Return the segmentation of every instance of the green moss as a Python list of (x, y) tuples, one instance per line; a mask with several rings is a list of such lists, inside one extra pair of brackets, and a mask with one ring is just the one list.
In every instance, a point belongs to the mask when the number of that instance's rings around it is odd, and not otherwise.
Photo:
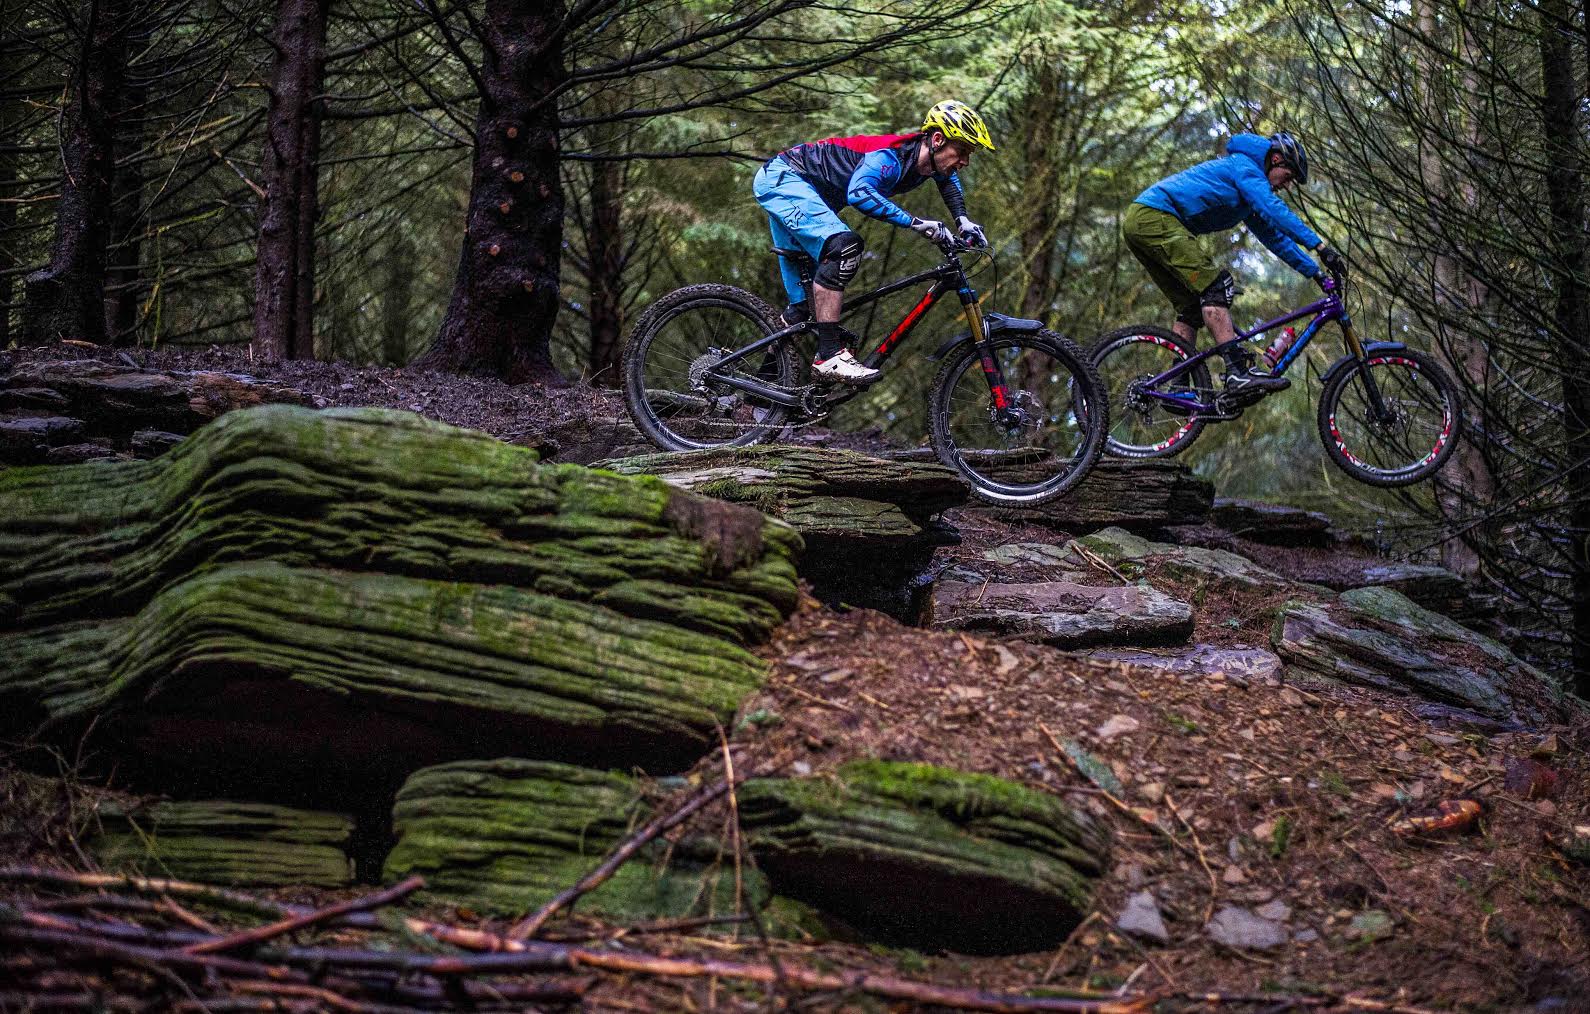
[(98, 810), (100, 830), (88, 839), (88, 847), (102, 866), (110, 870), (228, 885), (272, 886), (302, 884), (327, 888), (351, 885), (354, 871), (347, 850), (353, 824), (345, 815), (219, 800), (157, 803), (129, 809), (107, 804)]

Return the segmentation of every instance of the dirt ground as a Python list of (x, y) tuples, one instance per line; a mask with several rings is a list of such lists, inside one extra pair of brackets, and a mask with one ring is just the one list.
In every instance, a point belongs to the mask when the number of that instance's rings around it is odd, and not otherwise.
[[(831, 971), (859, 969), (962, 986), (1011, 989), (1045, 986), (1160, 993), (1164, 1010), (1202, 1008), (1194, 996), (1211, 991), (1248, 1000), (1225, 1010), (1378, 1009), (1590, 1011), (1590, 870), (1567, 859), (1555, 844), (1590, 822), (1590, 723), (1581, 716), (1558, 726), (1504, 733), (1460, 724), (1434, 725), (1415, 714), (1412, 699), (1334, 685), (1271, 685), (1213, 673), (1186, 679), (1142, 667), (1084, 661), (1054, 649), (1022, 642), (913, 628), (867, 609), (838, 612), (809, 599), (759, 652), (771, 666), (766, 688), (745, 703), (735, 738), (751, 757), (790, 756), (801, 771), (822, 772), (858, 756), (934, 762), (1009, 778), (1059, 794), (1113, 828), (1115, 853), (1088, 920), (1057, 951), (1012, 957), (974, 958), (829, 943), (761, 942), (750, 935), (631, 936), (628, 945), (651, 952), (760, 960), (769, 946), (785, 960)], [(145, 366), (236, 369), (296, 386), (333, 404), (401, 407), (515, 440), (566, 420), (620, 411), (616, 393), (588, 388), (511, 388), (486, 380), (311, 362), (252, 369), (233, 350), (164, 350), (135, 354)], [(770, 1002), (760, 989), (707, 980), (652, 980), (608, 976), (587, 999), (596, 1010), (886, 1009), (884, 1004), (838, 995)], [(1289, 927), (1313, 938), (1264, 952), (1230, 951), (1204, 933), (1207, 917), (1227, 905), (1254, 907), (1284, 904)], [(15, 834), (0, 836), (14, 858), (81, 865), (59, 832), (60, 806), (27, 804), (0, 790), (0, 803)], [(1198, 631), (1228, 643), (1266, 644), (1267, 601), (1229, 596), (1200, 608)], [(1459, 797), (1482, 801), (1486, 815), (1466, 832), (1431, 838), (1399, 837), (1389, 825), (1412, 811)], [(1166, 946), (1143, 944), (1114, 929), (1126, 897), (1144, 888), (1154, 892), (1170, 933)], [(1065, 540), (1051, 529), (1011, 527), (971, 511), (954, 518), (970, 546)], [(1533, 756), (1560, 775), (1546, 799), (1508, 788), (1507, 762)], [(1123, 788), (1112, 796), (1084, 777), (1055, 744), (1072, 739), (1109, 767)], [(332, 896), (303, 890), (293, 899), (321, 903)]]

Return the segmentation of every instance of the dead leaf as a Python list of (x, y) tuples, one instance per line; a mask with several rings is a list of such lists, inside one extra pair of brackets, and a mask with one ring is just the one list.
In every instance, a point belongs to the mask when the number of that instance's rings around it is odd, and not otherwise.
[(1444, 800), (1434, 808), (1396, 821), (1391, 826), (1391, 831), (1400, 836), (1432, 836), (1460, 832), (1473, 828), (1484, 811), (1483, 804), (1471, 799)]
[(1504, 788), (1508, 791), (1519, 795), (1528, 800), (1549, 798), (1555, 795), (1559, 784), (1559, 777), (1556, 771), (1539, 761), (1527, 758), (1509, 758), (1505, 766)]

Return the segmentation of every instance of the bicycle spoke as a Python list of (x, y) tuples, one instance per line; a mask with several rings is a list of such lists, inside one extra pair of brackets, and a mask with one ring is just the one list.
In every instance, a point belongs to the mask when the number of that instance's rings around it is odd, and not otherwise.
[[(1331, 439), (1351, 464), (1373, 478), (1393, 478), (1419, 470), (1436, 460), (1453, 436), (1456, 406), (1450, 404), (1441, 386), (1420, 370), (1418, 363), (1404, 356), (1389, 355), (1370, 360), (1344, 383), (1330, 415)], [(1373, 370), (1373, 380), (1379, 393), (1381, 409), (1377, 413), (1364, 372)]]
[[(1099, 346), (1094, 353), (1094, 362), (1107, 393), (1111, 423), (1108, 446), (1109, 453), (1130, 457), (1154, 457), (1175, 453), (1195, 436), (1201, 427), (1193, 415), (1175, 411), (1149, 393), (1148, 381), (1184, 360), (1185, 352), (1167, 335), (1157, 334), (1153, 328), (1127, 329)], [(1183, 395), (1207, 403), (1213, 396), (1201, 366), (1175, 382), (1157, 387), (1158, 392)]]

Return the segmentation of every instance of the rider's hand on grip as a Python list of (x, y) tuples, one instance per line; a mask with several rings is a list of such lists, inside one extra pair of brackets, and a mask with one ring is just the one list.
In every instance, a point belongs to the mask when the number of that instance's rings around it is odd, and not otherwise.
[(1322, 246), (1318, 249), (1319, 256), (1326, 269), (1334, 275), (1345, 275), (1347, 267), (1346, 262), (1342, 255), (1332, 247), (1327, 244)]
[(956, 223), (962, 241), (972, 247), (987, 247), (988, 243), (983, 229), (980, 225), (963, 215), (957, 218)]
[(914, 218), (909, 227), (931, 242), (941, 246), (951, 241), (955, 238), (949, 228), (942, 222), (934, 220), (926, 220)]

